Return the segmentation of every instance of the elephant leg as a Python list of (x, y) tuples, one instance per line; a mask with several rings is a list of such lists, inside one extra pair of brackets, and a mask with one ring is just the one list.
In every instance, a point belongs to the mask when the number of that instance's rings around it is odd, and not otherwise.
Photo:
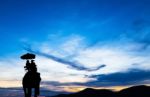
[(31, 97), (31, 93), (32, 89), (31, 88), (27, 88), (27, 97)]
[(37, 97), (39, 94), (39, 87), (36, 87), (34, 91), (35, 91), (34, 96), (35, 97)]
[(24, 93), (24, 97), (28, 97), (28, 96), (27, 93), (28, 95), (27, 89), (28, 88), (23, 87)]
[(23, 88), (24, 92), (24, 96), (26, 97), (30, 97), (29, 94), (29, 89), (27, 88)]

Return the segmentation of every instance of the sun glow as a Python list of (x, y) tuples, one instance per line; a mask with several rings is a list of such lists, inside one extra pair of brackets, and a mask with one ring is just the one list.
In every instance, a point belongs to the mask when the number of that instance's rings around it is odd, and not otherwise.
[(128, 88), (130, 86), (121, 86), (107, 87), (94, 87), (80, 86), (62, 86), (63, 90), (69, 92), (78, 92), (83, 90), (87, 88), (98, 89), (108, 89), (114, 91), (119, 91), (125, 88)]
[(4, 81), (0, 81), (0, 87), (8, 88), (15, 87), (22, 87), (21, 81), (11, 81), (13, 80), (7, 81), (8, 80)]

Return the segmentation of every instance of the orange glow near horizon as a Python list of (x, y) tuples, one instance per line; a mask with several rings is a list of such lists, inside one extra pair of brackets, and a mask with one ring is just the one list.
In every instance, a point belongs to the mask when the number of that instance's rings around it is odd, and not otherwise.
[(125, 88), (128, 88), (130, 86), (121, 86), (107, 87), (94, 87), (80, 86), (63, 86), (63, 90), (69, 92), (78, 92), (83, 90), (87, 88), (100, 89), (109, 89), (115, 91), (119, 91)]
[[(121, 86), (107, 87), (94, 87), (80, 86), (61, 86), (59, 87), (63, 88), (64, 91), (71, 92), (77, 92), (85, 89), (86, 88), (102, 89), (110, 89), (115, 91), (119, 91), (120, 90), (129, 87), (127, 86)], [(21, 81), (0, 81), (0, 87), (8, 88), (17, 87), (22, 87), (22, 85)]]
[(10, 80), (12, 81), (8, 80), (9, 81), (5, 80), (7, 81), (0, 81), (0, 87), (8, 88), (17, 87), (22, 87), (22, 85), (21, 81), (14, 81)]
[[(119, 91), (126, 88), (133, 86), (131, 85), (127, 86), (119, 86), (105, 87), (94, 87), (80, 86), (62, 86), (64, 91), (71, 92), (78, 92), (83, 90), (87, 88), (100, 89), (108, 89), (114, 91)], [(148, 86), (149, 86), (149, 85), (148, 84)]]
[[(125, 88), (132, 87), (130, 86), (119, 86), (105, 87), (95, 87), (81, 86), (77, 86), (74, 85), (70, 86), (58, 86), (60, 87), (62, 91), (73, 92), (78, 92), (83, 90), (87, 88), (100, 89), (109, 89), (115, 91), (119, 91)], [(22, 82), (20, 81), (9, 81), (5, 80), (7, 81), (0, 81), (0, 87), (6, 88), (21, 87), (22, 87)], [(150, 86), (150, 84), (148, 84), (146, 85)], [(58, 88), (57, 86), (56, 91)], [(54, 90), (54, 85), (53, 88)]]

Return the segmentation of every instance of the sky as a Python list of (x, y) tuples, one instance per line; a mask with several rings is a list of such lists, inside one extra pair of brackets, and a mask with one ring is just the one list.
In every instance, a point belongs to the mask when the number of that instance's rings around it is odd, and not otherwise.
[(143, 84), (148, 86), (150, 83), (150, 60), (149, 62), (150, 54), (150, 16), (150, 0), (0, 0), (0, 43), (1, 47), (0, 54), (0, 87), (21, 87), (21, 81), (26, 71), (24, 70), (25, 60), (20, 59), (20, 55), (27, 53), (33, 53), (37, 55), (35, 61), (38, 67), (38, 70), (41, 74), (42, 79), (41, 86), (50, 90), (75, 92), (88, 87), (97, 88), (109, 88), (117, 90), (130, 86)]

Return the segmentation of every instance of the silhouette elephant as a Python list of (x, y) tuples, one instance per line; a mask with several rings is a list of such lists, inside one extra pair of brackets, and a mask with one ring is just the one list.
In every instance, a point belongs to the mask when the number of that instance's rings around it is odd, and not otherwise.
[(22, 82), (24, 91), (25, 97), (31, 97), (32, 93), (32, 88), (34, 88), (34, 97), (37, 97), (40, 93), (40, 88), (39, 90), (41, 78), (40, 75), (41, 74), (37, 72), (37, 68), (35, 62), (34, 64), (34, 60), (31, 60), (31, 64), (28, 59), (26, 63), (25, 70), (27, 71), (24, 77), (23, 76), (23, 81)]

